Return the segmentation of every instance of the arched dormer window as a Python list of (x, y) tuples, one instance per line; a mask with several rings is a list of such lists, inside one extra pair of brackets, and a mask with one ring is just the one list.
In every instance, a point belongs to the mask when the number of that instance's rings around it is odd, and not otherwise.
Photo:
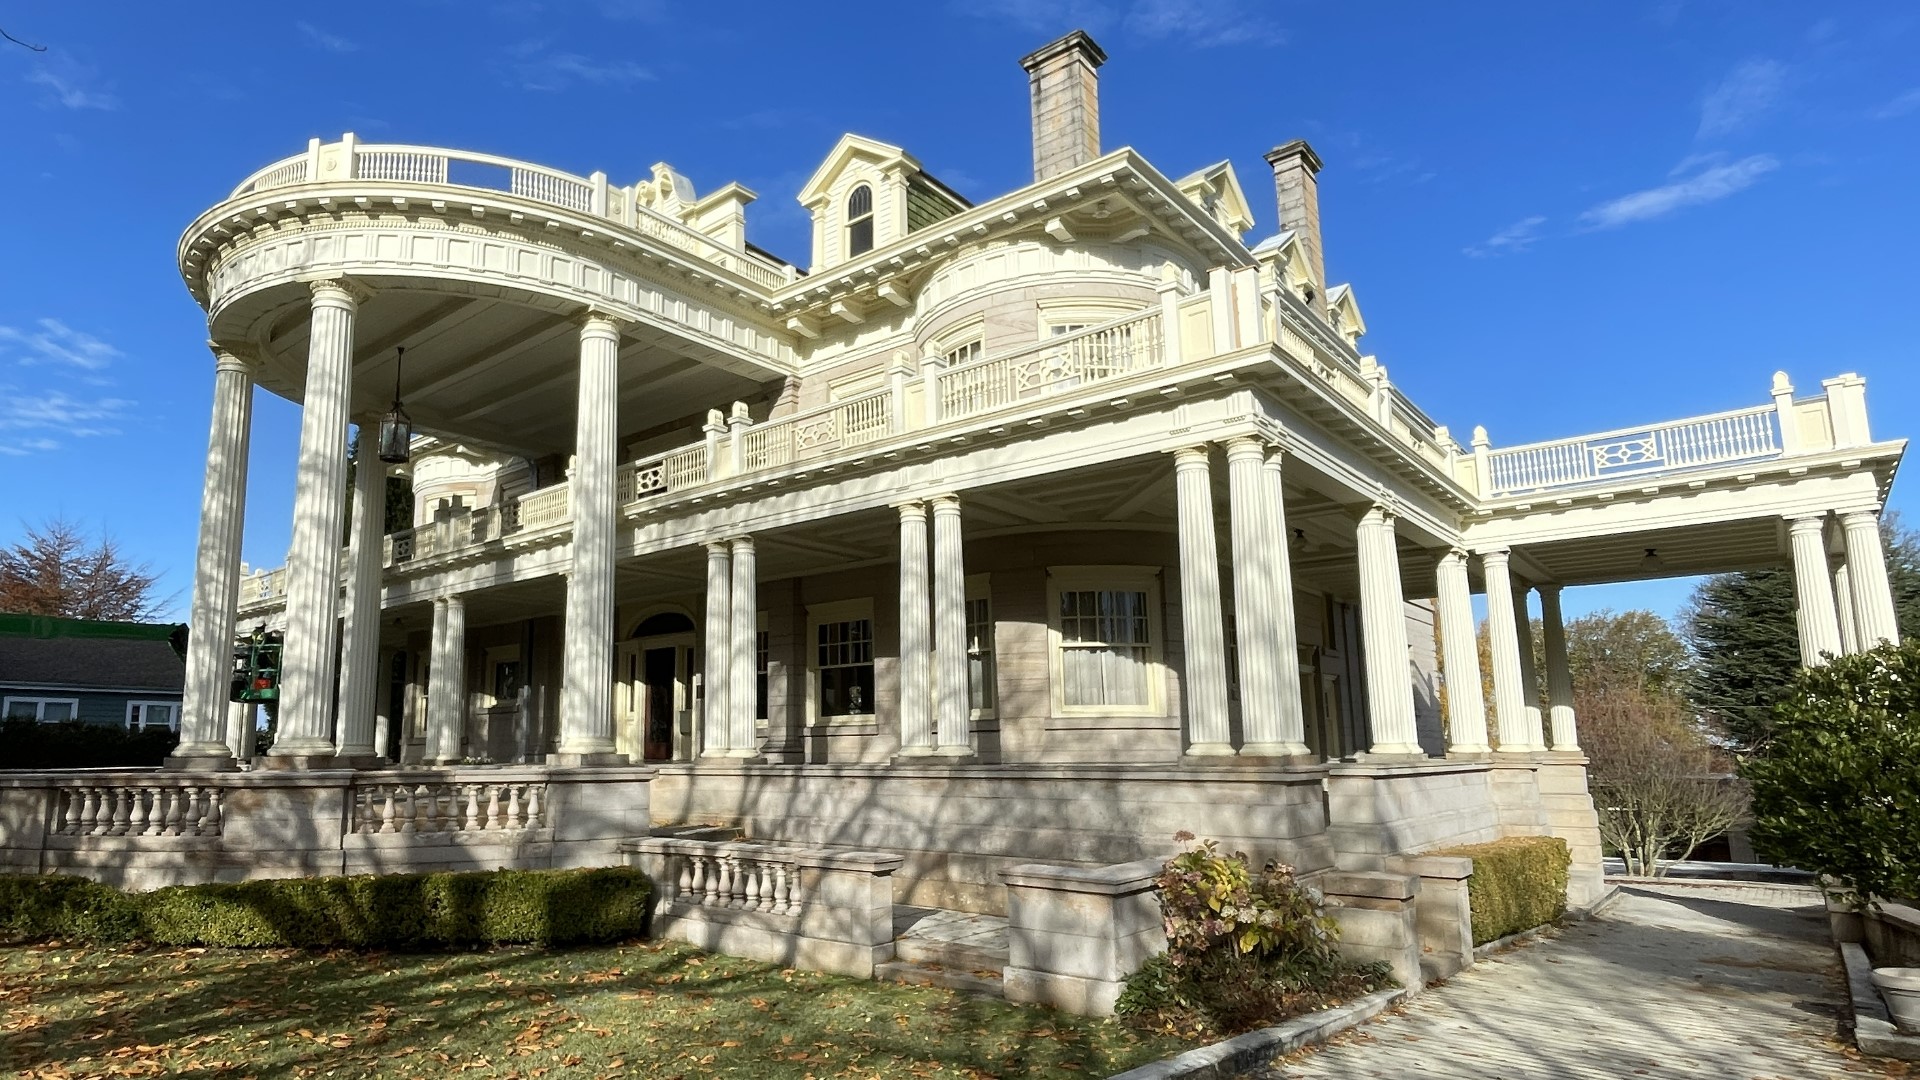
[(847, 257), (857, 256), (871, 250), (874, 244), (873, 198), (871, 188), (863, 183), (852, 190), (848, 198), (846, 208)]

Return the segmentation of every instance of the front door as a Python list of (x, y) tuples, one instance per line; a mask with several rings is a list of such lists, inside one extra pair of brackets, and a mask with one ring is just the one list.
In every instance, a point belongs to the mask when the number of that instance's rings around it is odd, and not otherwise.
[(654, 761), (672, 760), (678, 666), (678, 650), (672, 646), (644, 649), (642, 662), (643, 742), (643, 760)]

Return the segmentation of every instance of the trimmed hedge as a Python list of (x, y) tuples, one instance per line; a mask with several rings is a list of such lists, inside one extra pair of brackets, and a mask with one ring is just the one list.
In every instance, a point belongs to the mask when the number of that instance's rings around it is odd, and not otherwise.
[(275, 947), (428, 950), (507, 944), (560, 945), (616, 941), (643, 936), (652, 885), (638, 869), (620, 867), (582, 870), (513, 870), (256, 880), (171, 887), (133, 895), (84, 879), (63, 876), (0, 877), (0, 939), (16, 942), (56, 939), (84, 943), (150, 942), (155, 944), (247, 948)]
[(1473, 862), (1473, 872), (1468, 882), (1474, 944), (1479, 945), (1553, 922), (1564, 916), (1571, 856), (1565, 841), (1556, 837), (1514, 837), (1483, 844), (1459, 847), (1427, 854), (1470, 858)]
[(120, 725), (74, 721), (42, 723), (31, 720), (0, 720), (0, 767), (9, 770), (34, 770), (84, 768), (158, 768), (178, 744), (178, 733), (164, 728), (130, 730)]

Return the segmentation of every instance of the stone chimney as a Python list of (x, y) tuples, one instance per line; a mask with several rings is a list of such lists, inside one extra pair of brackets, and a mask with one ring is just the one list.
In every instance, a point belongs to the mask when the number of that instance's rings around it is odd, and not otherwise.
[(1033, 154), (1036, 181), (1059, 175), (1100, 156), (1097, 69), (1108, 57), (1085, 31), (1076, 30), (1022, 58), (1021, 64), (1030, 76)]
[(1303, 140), (1294, 140), (1267, 153), (1265, 159), (1273, 170), (1280, 228), (1294, 232), (1304, 252), (1314, 280), (1314, 306), (1324, 311), (1327, 284), (1324, 266), (1316, 177), (1323, 164), (1311, 147)]

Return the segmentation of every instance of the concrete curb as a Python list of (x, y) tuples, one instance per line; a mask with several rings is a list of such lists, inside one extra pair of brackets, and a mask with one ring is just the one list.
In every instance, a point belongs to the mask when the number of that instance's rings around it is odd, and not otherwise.
[(1372, 1019), (1406, 997), (1407, 990), (1398, 988), (1374, 993), (1351, 1002), (1193, 1050), (1109, 1077), (1108, 1080), (1184, 1080), (1188, 1078), (1229, 1078), (1266, 1063), (1273, 1058), (1325, 1040), (1338, 1033)]
[(1854, 1040), (1861, 1053), (1869, 1056), (1920, 1062), (1920, 1037), (1899, 1032), (1893, 1025), (1884, 1004), (1871, 980), (1872, 965), (1861, 945), (1849, 942), (1838, 945), (1844, 965), (1851, 1006)]

